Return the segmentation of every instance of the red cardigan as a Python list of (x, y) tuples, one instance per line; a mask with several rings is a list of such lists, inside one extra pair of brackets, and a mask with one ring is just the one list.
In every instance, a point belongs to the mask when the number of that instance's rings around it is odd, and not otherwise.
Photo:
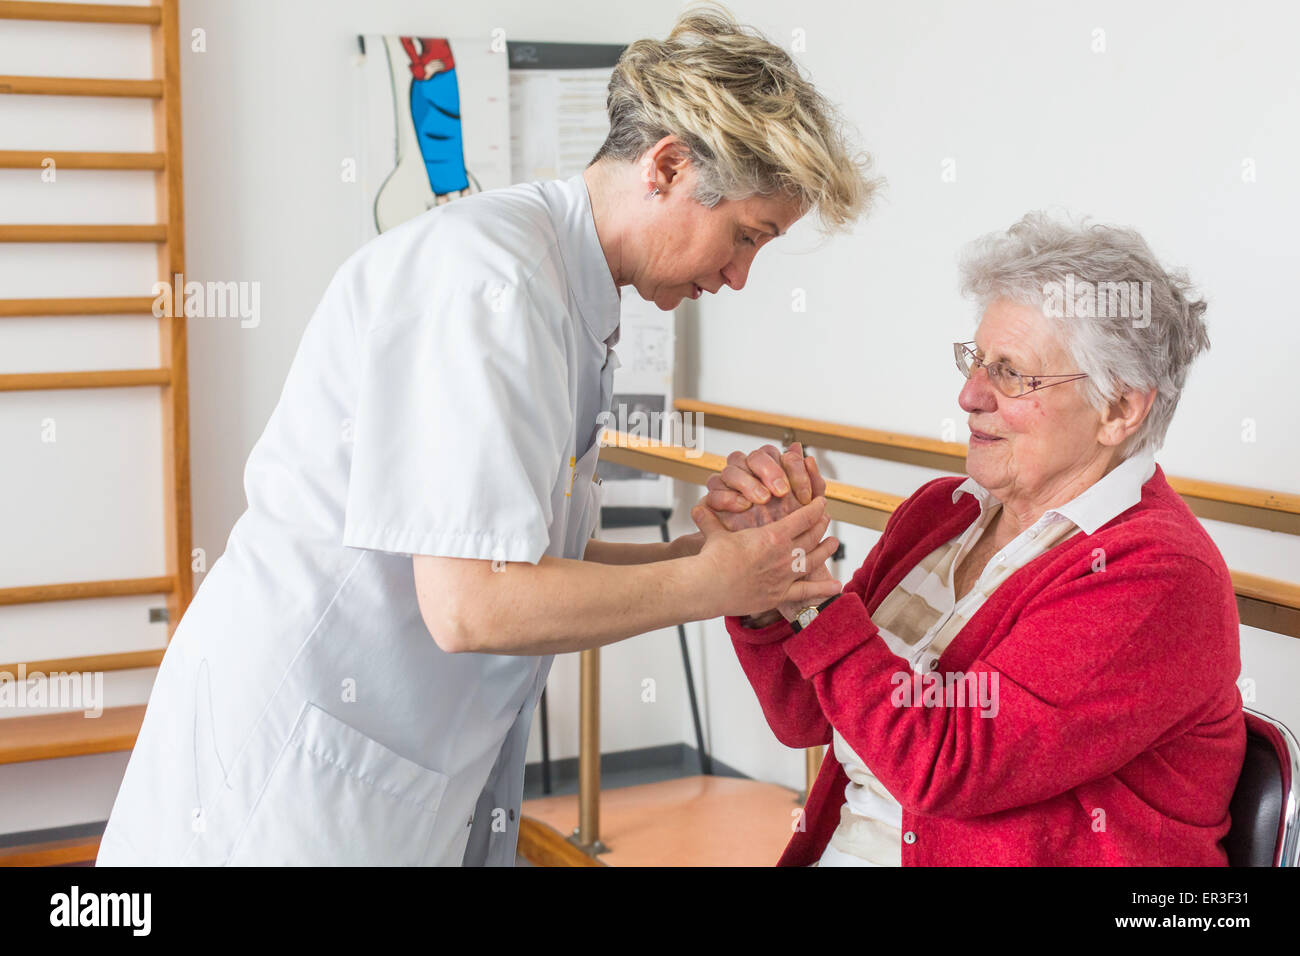
[[(786, 621), (752, 631), (730, 616), (726, 621), (738, 658), (779, 741), (792, 748), (830, 744), (834, 727), (902, 806), (903, 865), (1224, 865), (1229, 802), (1244, 760), (1245, 728), (1240, 691), (1239, 621), (1230, 575), (1215, 545), (1157, 467), (1138, 503), (1090, 535), (1076, 533), (1018, 570), (995, 591), (939, 657), (937, 673), (972, 674), (998, 689), (997, 715), (986, 717), (974, 706), (896, 706), (890, 701), (911, 667), (888, 649), (868, 615), (923, 557), (967, 528), (980, 512), (974, 495), (951, 498), (962, 477), (939, 478), (924, 485), (892, 514), (880, 539), (840, 596), (808, 627), (795, 635)], [(829, 750), (796, 831), (777, 865), (805, 866), (818, 860), (838, 824), (848, 778)]]

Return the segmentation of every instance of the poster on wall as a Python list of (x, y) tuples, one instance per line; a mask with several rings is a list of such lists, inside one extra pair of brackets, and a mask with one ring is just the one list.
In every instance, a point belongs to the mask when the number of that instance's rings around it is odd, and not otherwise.
[[(567, 179), (582, 172), (605, 140), (609, 129), (606, 100), (611, 75), (624, 46), (603, 44), (509, 42), (494, 49), (492, 38), (366, 35), (359, 38), (360, 110), (358, 178), (363, 194), (363, 242), (439, 205), (486, 190), (541, 179)], [(673, 392), (674, 313), (660, 311), (627, 287), (623, 290), (614, 397), (608, 426), (640, 436), (670, 442)], [(671, 478), (601, 461), (597, 472), (604, 485), (604, 506), (673, 507)]]
[(510, 105), (505, 56), (492, 50), (490, 40), (368, 35), (361, 38), (361, 122), (358, 177), (365, 195), (365, 240), (373, 237), (435, 206), (477, 192), (510, 185)]

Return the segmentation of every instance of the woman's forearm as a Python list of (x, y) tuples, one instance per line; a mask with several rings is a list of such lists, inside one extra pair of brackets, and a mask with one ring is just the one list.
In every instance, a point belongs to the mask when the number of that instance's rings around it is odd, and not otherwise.
[(750, 629), (758, 629), (769, 626), (784, 617), (778, 609), (772, 609), (757, 616), (743, 617), (739, 619), (743, 627)]
[(588, 542), (583, 559), (597, 563), (621, 565), (650, 563), (697, 554), (703, 544), (703, 535), (697, 532), (679, 537), (670, 542), (634, 543), (612, 542), (593, 539)]
[(695, 557), (626, 565), (543, 557), (538, 564), (510, 563), (494, 571), (491, 562), (455, 559), (426, 559), (437, 563), (438, 578), (422, 580), (418, 565), (416, 579), (422, 613), (429, 631), (446, 651), (528, 655), (563, 653), (591, 648), (680, 623), (719, 616), (718, 595), (698, 569)]
[(670, 559), (672, 544), (663, 542), (639, 543), (609, 542), (594, 539), (588, 542), (583, 558), (584, 561), (613, 565), (645, 564)]

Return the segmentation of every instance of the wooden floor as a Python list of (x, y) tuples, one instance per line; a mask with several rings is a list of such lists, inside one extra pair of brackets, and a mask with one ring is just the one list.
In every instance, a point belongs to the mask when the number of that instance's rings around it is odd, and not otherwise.
[[(598, 859), (611, 866), (773, 866), (791, 837), (796, 812), (801, 806), (794, 791), (777, 785), (729, 777), (697, 776), (602, 791), (600, 802), (600, 840), (610, 849)], [(522, 815), (545, 824), (567, 837), (578, 823), (577, 795), (548, 797), (524, 801)], [(540, 865), (557, 865), (552, 861), (530, 861)]]
[[(780, 786), (732, 777), (695, 776), (654, 783), (606, 790), (601, 793), (600, 814), (601, 841), (610, 849), (594, 860), (563, 839), (573, 832), (578, 818), (576, 794), (524, 801), (522, 810), (525, 821), (518, 852), (535, 866), (774, 866), (792, 833), (793, 813), (801, 807), (795, 792)], [(98, 836), (0, 849), (0, 866), (92, 866), (98, 849)]]

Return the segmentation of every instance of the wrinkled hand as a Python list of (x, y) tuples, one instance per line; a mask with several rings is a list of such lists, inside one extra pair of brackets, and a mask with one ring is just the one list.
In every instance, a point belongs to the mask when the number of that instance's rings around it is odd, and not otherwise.
[(827, 576), (818, 580), (799, 580), (808, 576), (807, 568), (822, 565), (836, 550), (839, 542), (833, 537), (818, 542), (830, 522), (825, 513), (825, 497), (815, 497), (811, 503), (776, 521), (763, 526), (734, 532), (727, 531), (717, 516), (701, 503), (691, 511), (706, 540), (698, 556), (706, 575), (710, 592), (719, 596), (719, 615), (749, 616), (784, 605), (795, 605), (799, 608), (818, 603), (841, 590), (839, 583)]
[(698, 504), (711, 510), (727, 530), (736, 531), (765, 525), (777, 521), (825, 493), (826, 485), (813, 458), (803, 454), (801, 444), (795, 441), (783, 455), (770, 443), (747, 455), (738, 451), (728, 456), (727, 465), (719, 474), (711, 476), (706, 485), (708, 491)]
[[(836, 589), (835, 593), (841, 593), (841, 585), (833, 577), (826, 564), (822, 563), (807, 574), (804, 580), (811, 583), (834, 582)], [(799, 612), (812, 604), (819, 604), (826, 599), (822, 597), (815, 602), (804, 601), (788, 602), (780, 604), (778, 609), (783, 617), (788, 621), (793, 621)]]

